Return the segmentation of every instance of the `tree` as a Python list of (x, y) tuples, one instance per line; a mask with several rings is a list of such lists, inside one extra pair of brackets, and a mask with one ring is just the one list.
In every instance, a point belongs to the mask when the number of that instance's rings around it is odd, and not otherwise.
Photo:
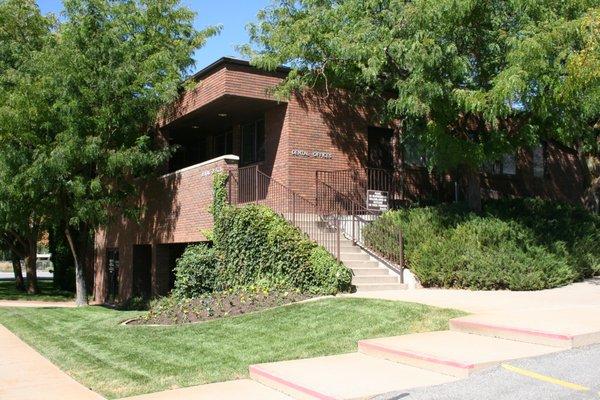
[(0, 45), (1, 54), (19, 55), (10, 67), (10, 73), (2, 73), (0, 119), (0, 184), (8, 184), (0, 194), (0, 231), (14, 231), (31, 240), (42, 228), (46, 230), (61, 226), (74, 260), (75, 271), (76, 304), (88, 304), (83, 268), (89, 264), (94, 231), (116, 214), (135, 215), (136, 210), (130, 199), (137, 189), (136, 181), (153, 173), (170, 155), (169, 149), (154, 145), (152, 138), (159, 110), (178, 96), (184, 79), (193, 63), (192, 53), (220, 29), (213, 27), (198, 32), (193, 26), (194, 13), (182, 6), (178, 0), (64, 0), (64, 12), (59, 22), (42, 16), (33, 0), (0, 0), (0, 5), (16, 29), (10, 29), (8, 38), (16, 43), (21, 37), (28, 45), (38, 33), (26, 30), (41, 26), (39, 46)]
[(1, 0), (0, 5), (0, 185), (0, 246), (11, 251), (16, 282), (18, 287), (22, 285), (20, 258), (24, 259), (27, 276), (27, 292), (38, 293), (36, 270), (38, 236), (43, 222), (43, 211), (48, 202), (43, 191), (44, 175), (39, 173), (26, 175), (22, 173), (29, 169), (31, 160), (39, 147), (48, 139), (49, 111), (44, 83), (39, 80), (39, 55), (42, 49), (52, 43), (52, 36), (51, 32), (54, 20), (52, 16), (42, 16), (34, 0)]
[(56, 116), (55, 137), (50, 146), (36, 156), (33, 164), (42, 167), (52, 184), (53, 207), (47, 210), (48, 217), (56, 226), (65, 225), (64, 234), (73, 256), (76, 279), (76, 304), (87, 304), (84, 269), (88, 263), (94, 231), (109, 220), (112, 211), (134, 211), (127, 201), (136, 190), (136, 179), (148, 176), (171, 155), (169, 150), (155, 146), (151, 139), (159, 110), (178, 96), (183, 79), (193, 64), (192, 53), (204, 44), (205, 40), (219, 31), (213, 27), (198, 32), (193, 26), (194, 13), (180, 5), (180, 0), (64, 0), (64, 16), (56, 31), (57, 45), (45, 48), (44, 59), (51, 85), (56, 88), (53, 111)]
[[(509, 0), (474, 1), (470, 0), (302, 0), (294, 1), (283, 0), (258, 14), (258, 22), (248, 27), (253, 46), (245, 46), (244, 50), (258, 67), (270, 69), (285, 63), (293, 70), (276, 92), (283, 96), (311, 87), (342, 89), (351, 92), (359, 102), (378, 101), (382, 124), (396, 123), (399, 139), (417, 137), (427, 155), (430, 166), (443, 170), (457, 168), (463, 172), (467, 185), (467, 199), (472, 209), (481, 210), (479, 178), (483, 164), (521, 146), (533, 145), (543, 138), (565, 139), (565, 136), (550, 129), (550, 122), (535, 105), (549, 95), (535, 78), (519, 80), (522, 75), (516, 64), (529, 62), (516, 54), (527, 49), (532, 37), (553, 27), (557, 21), (567, 23), (583, 17), (599, 1)], [(556, 72), (563, 67), (548, 65)]]

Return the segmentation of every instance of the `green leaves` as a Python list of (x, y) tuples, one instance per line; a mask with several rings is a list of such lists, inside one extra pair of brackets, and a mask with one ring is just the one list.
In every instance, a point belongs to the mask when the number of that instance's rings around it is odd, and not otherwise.
[[(403, 131), (412, 133), (428, 145), (436, 167), (445, 168), (465, 165), (475, 168), (496, 157), (500, 148), (507, 150), (548, 137), (570, 144), (589, 136), (589, 116), (597, 112), (598, 74), (580, 72), (584, 70), (598, 71), (598, 57), (592, 57), (598, 50), (597, 12), (599, 1), (468, 0), (419, 0), (408, 2), (400, 0), (281, 1), (259, 13), (259, 21), (248, 28), (253, 46), (243, 48), (255, 64), (268, 70), (285, 63), (295, 69), (277, 91), (281, 96), (316, 86), (327, 89), (335, 87), (351, 91), (359, 104), (369, 100), (384, 100), (388, 103), (380, 108), (381, 124), (397, 121)], [(574, 94), (588, 96), (584, 105), (576, 105)], [(536, 124), (538, 129), (523, 128)], [(448, 146), (456, 153), (449, 155)]]
[[(0, 135), (0, 183), (7, 188), (0, 200), (6, 202), (6, 209), (18, 208), (27, 194), (33, 210), (46, 221), (68, 221), (74, 225), (84, 224), (92, 229), (107, 220), (109, 208), (124, 207), (124, 200), (134, 192), (133, 180), (150, 175), (171, 156), (170, 150), (158, 147), (152, 140), (159, 110), (177, 97), (182, 83), (191, 71), (194, 51), (220, 30), (217, 26), (199, 32), (193, 27), (194, 13), (181, 5), (179, 0), (64, 0), (64, 15), (58, 22), (51, 16), (42, 16), (33, 0), (0, 0)], [(15, 213), (15, 219), (27, 221), (21, 213)]]

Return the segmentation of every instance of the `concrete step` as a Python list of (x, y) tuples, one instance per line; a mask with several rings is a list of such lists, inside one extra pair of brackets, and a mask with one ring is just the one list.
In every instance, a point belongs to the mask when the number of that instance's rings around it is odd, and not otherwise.
[(342, 261), (342, 262), (361, 261), (370, 261), (370, 257), (368, 254), (364, 253), (347, 252), (343, 249), (340, 254), (340, 257)]
[(363, 275), (359, 276), (354, 276), (352, 279), (352, 284), (356, 286), (366, 284), (378, 284), (399, 283), (399, 278), (391, 275)]
[(356, 261), (348, 261), (343, 263), (347, 266), (347, 267), (351, 269), (360, 268), (378, 268), (379, 266), (378, 262), (372, 261), (358, 260)]
[(362, 276), (367, 275), (374, 276), (376, 275), (381, 276), (389, 276), (390, 274), (387, 269), (381, 268), (356, 268), (352, 269), (354, 276)]
[(280, 391), (297, 399), (314, 399), (325, 400), (369, 398), (380, 394), (417, 387), (441, 384), (457, 380), (453, 377), (357, 353), (339, 355), (255, 365), (249, 367), (251, 378), (267, 386)]
[(579, 308), (577, 309), (565, 309), (522, 311), (488, 314), (473, 315), (450, 320), (450, 330), (483, 335), (525, 342), (563, 348), (575, 348), (600, 343), (600, 314), (597, 308)]
[(356, 287), (356, 291), (359, 292), (381, 291), (392, 290), (404, 290), (408, 289), (408, 285), (404, 284), (396, 283), (375, 283), (373, 284), (367, 283), (362, 284), (354, 285)]
[(358, 247), (354, 246), (352, 247), (348, 247), (346, 248), (340, 247), (340, 254), (366, 254)]
[(393, 361), (461, 378), (466, 377), (474, 373), (499, 364), (505, 361), (528, 357), (533, 357), (559, 351), (556, 347), (546, 346), (451, 331), (439, 331), (359, 341), (358, 346), (360, 352)]

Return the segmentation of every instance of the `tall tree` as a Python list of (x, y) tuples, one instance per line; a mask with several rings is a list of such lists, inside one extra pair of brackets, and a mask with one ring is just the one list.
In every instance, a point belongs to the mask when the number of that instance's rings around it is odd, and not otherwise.
[[(34, 293), (38, 292), (36, 271), (37, 243), (43, 220), (44, 206), (49, 203), (43, 192), (44, 175), (39, 173), (30, 174), (24, 173), (31, 167), (30, 162), (40, 147), (46, 143), (50, 126), (47, 88), (40, 79), (39, 56), (42, 50), (53, 43), (52, 27), (54, 20), (52, 16), (42, 16), (34, 0), (0, 0), (0, 187), (0, 242), (12, 252), (13, 258), (17, 257), (25, 259), (28, 292)], [(20, 273), (20, 263), (13, 259), (17, 285), (20, 284), (17, 277)]]
[(520, 146), (531, 145), (546, 137), (566, 138), (547, 127), (548, 119), (540, 116), (539, 109), (531, 105), (547, 94), (535, 79), (520, 81), (521, 87), (513, 84), (521, 75), (513, 66), (517, 61), (516, 52), (526, 49), (531, 37), (552, 27), (557, 20), (563, 22), (577, 20), (593, 7), (599, 4), (598, 0), (438, 0), (281, 0), (259, 13), (258, 22), (248, 27), (253, 45), (243, 48), (258, 67), (270, 69), (282, 64), (290, 65), (294, 70), (277, 90), (282, 96), (310, 87), (340, 88), (352, 92), (358, 101), (380, 100), (381, 123), (397, 122), (403, 138), (416, 137), (421, 143), (431, 166), (443, 169), (458, 168), (463, 172), (467, 185), (467, 200), (474, 210), (481, 210), (479, 173), (483, 165)]
[(182, 82), (193, 65), (192, 54), (219, 30), (213, 27), (198, 32), (193, 25), (194, 13), (181, 5), (179, 0), (64, 0), (64, 15), (56, 33), (57, 46), (45, 48), (46, 63), (50, 69), (49, 78), (57, 90), (53, 110), (57, 116), (56, 135), (47, 151), (37, 154), (33, 164), (41, 166), (52, 183), (52, 198), (56, 201), (48, 217), (57, 224), (65, 225), (65, 235), (73, 256), (76, 274), (76, 301), (79, 306), (87, 303), (84, 268), (88, 263), (94, 231), (110, 218), (109, 210), (127, 211), (127, 199), (136, 189), (135, 180), (152, 173), (170, 155), (169, 150), (153, 146), (152, 135), (159, 110), (178, 96)]

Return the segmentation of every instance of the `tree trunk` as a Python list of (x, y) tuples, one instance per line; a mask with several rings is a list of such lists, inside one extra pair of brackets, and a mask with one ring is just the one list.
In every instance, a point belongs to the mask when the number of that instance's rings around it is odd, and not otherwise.
[(17, 254), (12, 253), (12, 263), (15, 279), (15, 285), (17, 290), (20, 291), (25, 291), (25, 285), (22, 273), (21, 261)]
[(88, 305), (86, 285), (83, 267), (84, 266), (82, 261), (85, 259), (85, 255), (80, 251), (83, 246), (78, 246), (74, 239), (68, 226), (65, 230), (66, 239), (72, 252), (75, 268), (76, 305), (79, 307)]
[(473, 211), (477, 213), (481, 213), (482, 209), (482, 204), (480, 184), (480, 174), (478, 170), (468, 166), (465, 170), (465, 178), (467, 186), (466, 194), (466, 198), (469, 208)]
[(37, 279), (37, 235), (30, 235), (32, 236), (29, 240), (27, 252), (25, 259), (25, 264), (27, 280), (27, 292), (30, 294), (38, 294), (39, 292), (38, 284)]

